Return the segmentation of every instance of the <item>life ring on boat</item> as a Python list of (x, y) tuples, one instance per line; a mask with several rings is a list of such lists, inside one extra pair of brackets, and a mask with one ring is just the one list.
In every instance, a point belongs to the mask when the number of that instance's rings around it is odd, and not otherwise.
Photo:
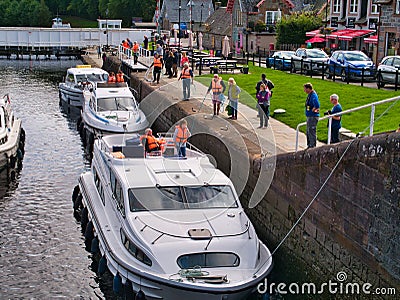
[(88, 210), (86, 206), (82, 209), (81, 216), (81, 224), (82, 232), (85, 232), (86, 228), (87, 225), (89, 221), (88, 214)]
[(91, 250), (91, 246), (92, 240), (94, 237), (94, 227), (92, 221), (89, 221), (86, 227), (84, 235), (85, 239), (85, 248), (88, 252), (89, 251)]

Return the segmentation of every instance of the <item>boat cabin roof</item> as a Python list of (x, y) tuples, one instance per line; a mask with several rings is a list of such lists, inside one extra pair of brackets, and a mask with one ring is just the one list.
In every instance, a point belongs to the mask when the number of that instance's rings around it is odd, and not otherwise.
[(103, 151), (107, 153), (109, 159), (120, 178), (126, 181), (128, 187), (144, 187), (185, 185), (200, 186), (207, 184), (227, 185), (231, 182), (223, 173), (212, 165), (206, 155), (189, 143), (187, 143), (187, 157), (181, 159), (174, 154), (175, 146), (172, 140), (172, 136), (166, 138), (166, 147), (164, 153), (159, 152), (154, 155), (145, 154), (143, 146), (140, 142), (140, 136), (136, 134), (132, 135), (112, 135), (104, 137), (99, 141)]
[(119, 97), (127, 97), (134, 98), (134, 97), (127, 84), (128, 83), (96, 83), (96, 86), (93, 92), (94, 92), (96, 98)]
[(73, 68), (69, 68), (67, 72), (68, 72), (68, 74), (78, 75), (97, 74), (107, 74), (108, 76), (108, 72), (104, 71), (104, 70), (99, 68), (85, 67), (86, 68), (79, 67), (75, 67)]

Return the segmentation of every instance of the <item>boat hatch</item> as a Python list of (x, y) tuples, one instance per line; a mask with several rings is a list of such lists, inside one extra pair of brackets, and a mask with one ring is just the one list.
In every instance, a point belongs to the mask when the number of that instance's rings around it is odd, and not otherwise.
[(191, 238), (192, 239), (197, 240), (210, 239), (212, 238), (212, 234), (211, 233), (208, 229), (204, 228), (200, 229), (190, 229), (188, 232), (188, 233)]
[(161, 169), (157, 169), (159, 170), (154, 170), (154, 173), (157, 174), (174, 173), (188, 173), (193, 175), (194, 176), (195, 176), (194, 172), (190, 169), (179, 169), (173, 170)]

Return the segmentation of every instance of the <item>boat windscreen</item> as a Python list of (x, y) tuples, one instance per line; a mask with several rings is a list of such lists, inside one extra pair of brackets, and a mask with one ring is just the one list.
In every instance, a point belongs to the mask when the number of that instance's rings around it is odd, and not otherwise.
[(129, 189), (129, 202), (131, 212), (138, 211), (156, 210), (183, 209), (210, 208), (223, 208), (238, 207), (234, 194), (229, 186), (217, 185), (207, 185), (203, 186), (196, 186), (190, 187), (186, 186), (180, 187), (164, 187), (142, 188)]
[(102, 111), (137, 111), (137, 104), (134, 98), (128, 97), (110, 97), (106, 98), (101, 98), (97, 99), (97, 111), (101, 112)]
[(88, 82), (86, 81), (94, 82), (98, 82), (107, 81), (108, 77), (107, 74), (97, 74), (91, 73), (93, 74), (84, 74), (76, 75), (76, 77), (77, 83), (82, 82)]

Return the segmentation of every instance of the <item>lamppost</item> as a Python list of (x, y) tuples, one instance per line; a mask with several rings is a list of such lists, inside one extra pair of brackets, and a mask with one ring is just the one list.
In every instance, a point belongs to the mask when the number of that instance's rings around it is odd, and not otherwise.
[(178, 53), (180, 53), (180, 49), (181, 35), (181, 0), (179, 0), (178, 13), (178, 29), (179, 27), (178, 35), (179, 33), (178, 40)]
[(328, 13), (328, 3), (330, 3), (329, 0), (326, 0), (325, 15), (325, 25), (324, 29), (325, 45), (325, 52), (327, 47), (328, 49), (328, 44), (326, 36), (326, 33), (327, 29), (326, 31), (328, 21), (327, 17)]
[(202, 25), (202, 10), (204, 7), (204, 3), (203, 3), (199, 6), (201, 6), (201, 11), (200, 24), (200, 29)]
[(188, 2), (189, 10), (189, 20), (190, 18), (189, 22), (190, 21), (189, 29), (192, 33), (192, 8), (193, 4), (192, 0), (191, 0)]
[(107, 40), (106, 45), (107, 50), (109, 48), (108, 29), (108, 14), (109, 12), (108, 7), (105, 12), (106, 12), (106, 42)]

